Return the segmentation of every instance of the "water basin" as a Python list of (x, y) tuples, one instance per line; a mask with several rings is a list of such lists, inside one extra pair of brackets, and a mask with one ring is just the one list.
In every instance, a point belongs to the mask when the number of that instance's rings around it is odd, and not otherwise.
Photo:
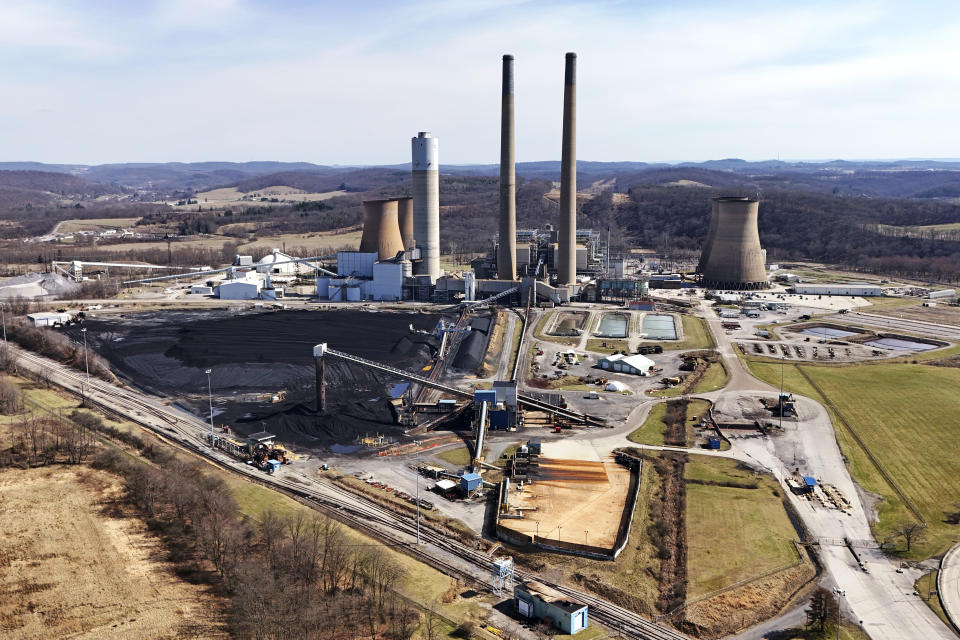
[(843, 338), (858, 335), (858, 332), (839, 329), (828, 327), (818, 327), (814, 328), (807, 328), (800, 331), (800, 333), (820, 338)]
[(623, 314), (619, 314), (607, 313), (602, 316), (599, 328), (599, 335), (603, 337), (616, 338), (624, 338), (628, 337), (628, 317)]
[(676, 328), (673, 316), (667, 315), (647, 314), (644, 318), (642, 324), (642, 331), (647, 339), (662, 340), (677, 340), (677, 335)]
[(923, 351), (937, 348), (937, 345), (912, 341), (903, 339), (891, 338), (880, 338), (880, 339), (869, 341), (864, 344), (875, 347), (893, 350), (916, 351)]

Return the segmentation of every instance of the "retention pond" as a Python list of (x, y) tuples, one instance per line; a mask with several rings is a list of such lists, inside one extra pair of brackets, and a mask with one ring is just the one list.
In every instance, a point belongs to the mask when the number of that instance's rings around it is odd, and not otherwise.
[(675, 323), (673, 316), (667, 315), (649, 314), (644, 317), (642, 324), (642, 331), (647, 339), (662, 340), (677, 340), (677, 333)]

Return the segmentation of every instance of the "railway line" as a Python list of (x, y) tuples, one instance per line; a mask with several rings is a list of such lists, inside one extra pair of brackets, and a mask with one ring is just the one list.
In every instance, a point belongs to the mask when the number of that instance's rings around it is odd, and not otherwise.
[[(11, 346), (23, 367), (70, 391), (82, 394), (111, 413), (121, 415), (155, 432), (162, 438), (187, 449), (221, 467), (242, 475), (251, 480), (310, 502), (332, 517), (412, 556), (456, 578), (480, 585), (488, 584), (493, 568), (493, 559), (485, 553), (425, 527), (420, 527), (421, 545), (416, 544), (416, 519), (396, 513), (343, 488), (293, 472), (271, 477), (206, 444), (205, 437), (210, 425), (194, 416), (177, 411), (137, 393), (68, 369), (58, 363)], [(546, 579), (532, 572), (518, 570), (515, 575), (519, 580), (534, 579), (590, 607), (590, 617), (625, 637), (640, 640), (687, 640), (686, 636), (674, 630), (654, 623), (631, 611), (598, 597)]]

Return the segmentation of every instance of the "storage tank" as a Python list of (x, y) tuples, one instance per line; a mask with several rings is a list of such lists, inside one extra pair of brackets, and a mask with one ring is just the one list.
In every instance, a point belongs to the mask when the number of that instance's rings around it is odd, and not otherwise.
[(364, 201), (365, 218), (359, 251), (367, 253), (377, 253), (378, 259), (384, 260), (393, 258), (404, 249), (398, 218), (398, 203), (396, 199), (385, 199)]
[(743, 290), (755, 290), (769, 288), (758, 231), (758, 212), (759, 202), (756, 198), (744, 197), (717, 197), (712, 200), (712, 213), (709, 236), (702, 252), (698, 270), (701, 274), (701, 286), (712, 289)]

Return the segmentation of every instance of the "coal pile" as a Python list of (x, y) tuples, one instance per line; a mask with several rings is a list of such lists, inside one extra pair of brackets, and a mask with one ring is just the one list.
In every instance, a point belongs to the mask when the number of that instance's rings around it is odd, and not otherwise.
[(484, 360), (490, 337), (491, 317), (479, 317), (473, 319), (470, 324), (471, 330), (461, 342), (452, 364), (453, 367), (459, 370), (472, 372), (477, 370)]
[[(244, 313), (226, 312), (155, 312), (107, 319), (89, 318), (85, 324), (92, 345), (128, 383), (156, 394), (170, 397), (201, 416), (207, 417), (207, 382), (206, 369), (210, 368), (217, 424), (226, 424), (243, 434), (266, 430), (287, 441), (316, 446), (352, 443), (358, 434), (400, 432), (385, 401), (389, 385), (396, 381), (370, 370), (328, 358), (326, 369), (328, 413), (322, 417), (316, 414), (313, 345), (326, 341), (332, 348), (414, 372), (421, 370), (435, 353), (440, 341), (432, 336), (410, 332), (409, 326), (432, 332), (440, 317), (433, 314), (339, 310), (335, 311), (292, 311)], [(287, 392), (282, 402), (271, 403), (270, 396), (281, 391)]]

